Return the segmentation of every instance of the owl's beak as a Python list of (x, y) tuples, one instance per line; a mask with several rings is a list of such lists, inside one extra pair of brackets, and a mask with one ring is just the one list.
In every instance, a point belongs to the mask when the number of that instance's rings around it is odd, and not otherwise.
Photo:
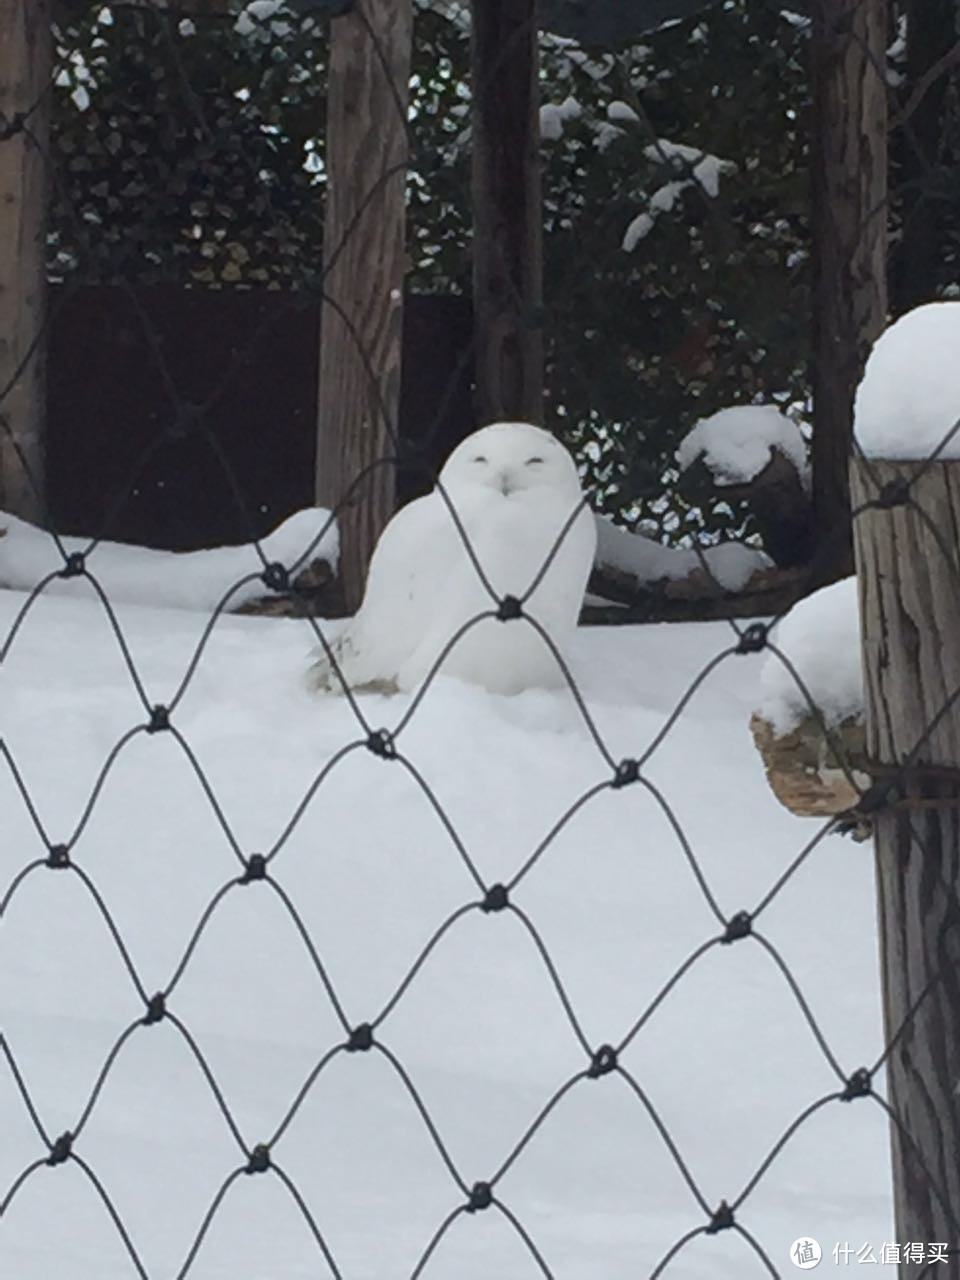
[(499, 476), (499, 487), (504, 496), (508, 496), (513, 492), (515, 487), (512, 483), (512, 476), (510, 472), (501, 472)]

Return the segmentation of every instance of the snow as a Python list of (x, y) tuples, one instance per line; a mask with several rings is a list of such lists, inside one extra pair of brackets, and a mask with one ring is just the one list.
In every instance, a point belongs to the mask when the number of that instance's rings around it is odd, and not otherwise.
[[(209, 796), (175, 735), (138, 733), (109, 755), (146, 713), (89, 583), (78, 599), (44, 593), (29, 610), (0, 668), (2, 736), (50, 843), (72, 842), (71, 857), (99, 891), (147, 995), (168, 986), (210, 902), (226, 886), (167, 1001), (208, 1065), (246, 1147), (271, 1139), (325, 1052), (345, 1038), (306, 944), (272, 883), (237, 884), (237, 856), (279, 848), (270, 875), (295, 904), (351, 1026), (378, 1017), (441, 924), (480, 893), (432, 802), (405, 766), (359, 748), (331, 765), (338, 750), (362, 736), (345, 699), (309, 697), (302, 683), (314, 634), (303, 621), (221, 616), (171, 719), (209, 783)], [(151, 1280), (176, 1276), (228, 1174), (246, 1164), (194, 1052), (171, 1017), (151, 1026), (101, 912), (78, 873), (37, 866), (19, 882), (0, 925), (0, 1006), (7, 1043), (48, 1135), (75, 1129), (111, 1051), (129, 1027), (73, 1147), (110, 1195)], [(520, 915), (471, 909), (449, 926), (374, 1035), (400, 1061), (466, 1186), (493, 1176), (558, 1089), (588, 1065), (542, 956)], [(683, 976), (620, 1055), (677, 1144), (709, 1206), (733, 1201), (798, 1114), (839, 1087), (781, 973), (762, 946), (750, 938), (706, 951)], [(600, 792), (575, 814), (511, 893), (539, 932), (590, 1046), (619, 1042), (687, 958), (719, 929), (657, 796), (643, 784)], [(618, 1073), (574, 1083), (496, 1184), (496, 1196), (521, 1222), (557, 1280), (636, 1280), (705, 1219), (638, 1096)], [(270, 1154), (313, 1214), (345, 1280), (409, 1276), (440, 1224), (464, 1202), (405, 1084), (382, 1051), (336, 1054), (314, 1080)], [(573, 802), (611, 774), (569, 693), (534, 692), (502, 699), (440, 677), (397, 737), (487, 884), (509, 881)], [(770, 797), (747, 730), (762, 658), (730, 654), (704, 679), (643, 770), (666, 799), (725, 917), (756, 906), (811, 836), (809, 828)], [(788, 963), (845, 1074), (878, 1057), (882, 1044), (871, 861), (829, 835), (755, 922)], [(802, 1233), (832, 1243), (893, 1240), (886, 1117), (869, 1099), (823, 1106), (790, 1139), (736, 1213), (786, 1274), (788, 1248)], [(645, 752), (702, 669), (736, 639), (723, 623), (582, 631), (572, 661), (592, 718), (613, 759)], [(19, 1280), (128, 1280), (136, 1272), (103, 1203), (76, 1161), (33, 1170), (9, 1202), (0, 1233), (0, 1274)], [(188, 1274), (201, 1280), (302, 1280), (330, 1275), (298, 1206), (277, 1173), (231, 1181)], [(542, 1273), (506, 1218), (496, 1209), (457, 1217), (422, 1272), (426, 1280), (531, 1280)], [(194, 655), (205, 619), (185, 611), (118, 604), (117, 615), (150, 704), (172, 702)], [(734, 1230), (695, 1238), (665, 1269), (670, 1280), (740, 1280), (769, 1273)], [(0, 894), (46, 850), (8, 767), (0, 756)], [(0, 1054), (0, 1200), (28, 1165), (47, 1153)], [(399, 725), (411, 700), (368, 696), (360, 704), (372, 727)], [(22, 592), (0, 591), (0, 644), (26, 601)]]
[(636, 247), (652, 230), (655, 224), (655, 219), (648, 212), (642, 212), (632, 219), (625, 231), (621, 247), (627, 252), (632, 252)]
[(729, 591), (740, 591), (756, 571), (771, 568), (772, 562), (761, 550), (734, 541), (696, 549), (666, 546), (656, 541), (618, 526), (599, 514), (596, 518), (598, 533), (597, 562), (636, 577), (640, 582), (653, 584), (665, 580), (680, 580), (705, 567), (720, 586)]
[[(63, 537), (60, 541), (65, 555), (89, 553), (88, 567), (111, 601), (159, 605), (211, 612), (230, 591), (229, 607), (233, 609), (268, 592), (260, 578), (265, 562), (300, 568), (312, 560), (325, 560), (336, 567), (338, 551), (338, 530), (329, 510), (315, 506), (293, 514), (260, 542), (261, 558), (253, 544), (182, 553), (154, 550), (108, 541), (92, 544), (90, 539)], [(0, 586), (25, 590), (64, 567), (64, 557), (50, 533), (0, 510)], [(53, 593), (89, 597), (90, 587), (82, 578), (55, 578), (45, 590)]]
[(736, 165), (732, 162), (726, 161), (712, 156), (706, 155), (693, 166), (692, 177), (707, 195), (715, 199), (718, 195), (721, 175), (736, 171)]
[(806, 443), (798, 425), (772, 405), (731, 406), (699, 421), (683, 440), (675, 455), (682, 472), (702, 458), (718, 486), (748, 483), (764, 470), (776, 449), (791, 462), (808, 488), (809, 484), (809, 468)]
[[(818, 707), (827, 726), (832, 728), (848, 718), (863, 716), (863, 697), (858, 600), (856, 578), (850, 577), (816, 591), (793, 607), (777, 627), (771, 639), (792, 666), (797, 676), (774, 652), (768, 655), (761, 673), (762, 697), (757, 709), (781, 733), (789, 732), (811, 712), (810, 700)], [(809, 701), (798, 685), (797, 675), (809, 693)]]
[(737, 169), (736, 163), (716, 157), (693, 147), (658, 138), (655, 143), (647, 146), (643, 152), (650, 161), (671, 164), (680, 172), (688, 176), (710, 196), (714, 198), (719, 194), (719, 180), (721, 175), (734, 173)]
[(238, 15), (234, 23), (234, 30), (241, 35), (250, 35), (263, 29), (264, 25), (278, 13), (286, 10), (286, 0), (251, 0)]
[(922, 460), (934, 454), (942, 460), (960, 459), (960, 430), (953, 431), (960, 418), (960, 302), (944, 301), (922, 305), (902, 316), (880, 336), (869, 355), (855, 401), (855, 434), (859, 447), (867, 457), (892, 460)]
[(541, 137), (545, 139), (556, 140), (563, 136), (565, 123), (579, 118), (582, 114), (582, 108), (579, 102), (570, 95), (563, 102), (543, 104), (540, 108), (539, 116)]
[(605, 152), (612, 144), (625, 136), (624, 130), (619, 126), (607, 121), (601, 121), (594, 125), (594, 144), (600, 152)]
[(679, 182), (670, 182), (659, 188), (650, 198), (649, 207), (651, 211), (658, 213), (672, 210), (683, 191), (688, 187), (689, 183)]
[[(660, 164), (667, 164), (682, 176), (659, 187), (648, 199), (647, 209), (631, 220), (623, 236), (622, 249), (631, 253), (652, 230), (660, 213), (672, 210), (683, 192), (693, 187), (699, 187), (707, 197), (717, 198), (721, 176), (735, 172), (737, 168), (735, 163), (705, 153), (697, 149), (665, 139), (657, 139), (656, 142), (645, 147), (644, 154), (647, 159)], [(599, 127), (608, 131), (602, 140), (598, 130), (597, 145), (604, 149), (620, 131), (617, 125), (605, 123)], [(628, 118), (611, 110), (624, 104), (611, 104), (608, 113), (611, 120)]]
[(640, 119), (636, 111), (625, 102), (618, 100), (614, 100), (607, 105), (607, 117), (610, 122), (636, 124)]

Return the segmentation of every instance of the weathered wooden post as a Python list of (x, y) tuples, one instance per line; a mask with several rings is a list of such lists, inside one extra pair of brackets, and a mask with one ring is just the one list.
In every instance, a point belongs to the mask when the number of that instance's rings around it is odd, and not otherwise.
[(48, 177), (47, 168), (52, 60), (51, 14), (48, 0), (0, 0), (0, 508), (35, 521), (42, 517), (43, 443), (45, 408), (45, 242)]
[(887, 86), (884, 76), (887, 41), (887, 0), (813, 0), (812, 58), (814, 121), (812, 144), (812, 218), (814, 285), (812, 483), (816, 545), (814, 566), (818, 582), (828, 582), (850, 573), (852, 567), (847, 467), (851, 444), (853, 398), (870, 345), (880, 335), (886, 319), (887, 191)]
[(543, 383), (542, 284), (542, 208), (539, 151), (539, 37), (536, 0), (475, 0), (472, 9), (471, 59), (473, 90), (472, 138), (473, 294), (476, 353), (476, 412), (480, 423), (501, 419), (542, 422)]
[[(324, 231), (324, 304), (322, 308), (316, 476), (317, 502), (338, 510), (341, 539), (340, 578), (345, 612), (354, 612), (361, 599), (369, 559), (378, 537), (394, 510), (394, 466), (370, 467), (380, 459), (394, 455), (399, 407), (403, 287), (405, 271), (405, 191), (408, 149), (406, 118), (412, 34), (412, 0), (357, 0), (348, 13), (332, 20), (325, 162), (327, 179)], [(341, 507), (352, 485), (366, 470), (366, 475)]]
[[(853, 522), (861, 609), (868, 759), (875, 764), (878, 784), (893, 783), (896, 791), (874, 817), (881, 954), (887, 1044), (894, 1042), (887, 1064), (890, 1100), (909, 1137), (892, 1128), (897, 1236), (900, 1241), (960, 1243), (960, 796), (960, 461), (921, 463), (860, 460), (852, 465), (853, 510), (878, 499), (886, 505), (865, 508)], [(960, 1258), (936, 1267), (930, 1273), (960, 1276)], [(909, 501), (898, 505), (902, 485), (909, 484)], [(897, 765), (909, 763), (901, 782)]]

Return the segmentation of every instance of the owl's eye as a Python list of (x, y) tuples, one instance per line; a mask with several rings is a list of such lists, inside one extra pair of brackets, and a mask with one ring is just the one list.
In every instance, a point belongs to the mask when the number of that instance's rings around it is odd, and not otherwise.
[(481, 455), (477, 455), (471, 460), (475, 463), (487, 463), (487, 458)]
[(526, 461), (525, 465), (543, 464), (544, 460), (541, 456), (535, 456), (530, 458)]

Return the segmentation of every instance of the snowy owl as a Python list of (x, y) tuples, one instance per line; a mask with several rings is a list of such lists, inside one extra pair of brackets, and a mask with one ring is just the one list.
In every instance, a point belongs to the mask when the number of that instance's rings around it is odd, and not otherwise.
[[(534, 619), (563, 654), (573, 633), (596, 548), (595, 518), (585, 504), (574, 462), (567, 450), (548, 432), (527, 423), (501, 422), (480, 429), (461, 442), (445, 463), (436, 489), (397, 512), (382, 533), (371, 560), (363, 603), (333, 646), (338, 665), (350, 688), (386, 691), (415, 689), (432, 670), (449, 642), (473, 617), (498, 608), (477, 567), (498, 599), (510, 596), (523, 601), (524, 616), (504, 621), (488, 616), (464, 632), (442, 660), (440, 671), (502, 694), (563, 683), (562, 672), (550, 648), (528, 619)], [(325, 654), (312, 670), (315, 688), (338, 691), (342, 686)]]

